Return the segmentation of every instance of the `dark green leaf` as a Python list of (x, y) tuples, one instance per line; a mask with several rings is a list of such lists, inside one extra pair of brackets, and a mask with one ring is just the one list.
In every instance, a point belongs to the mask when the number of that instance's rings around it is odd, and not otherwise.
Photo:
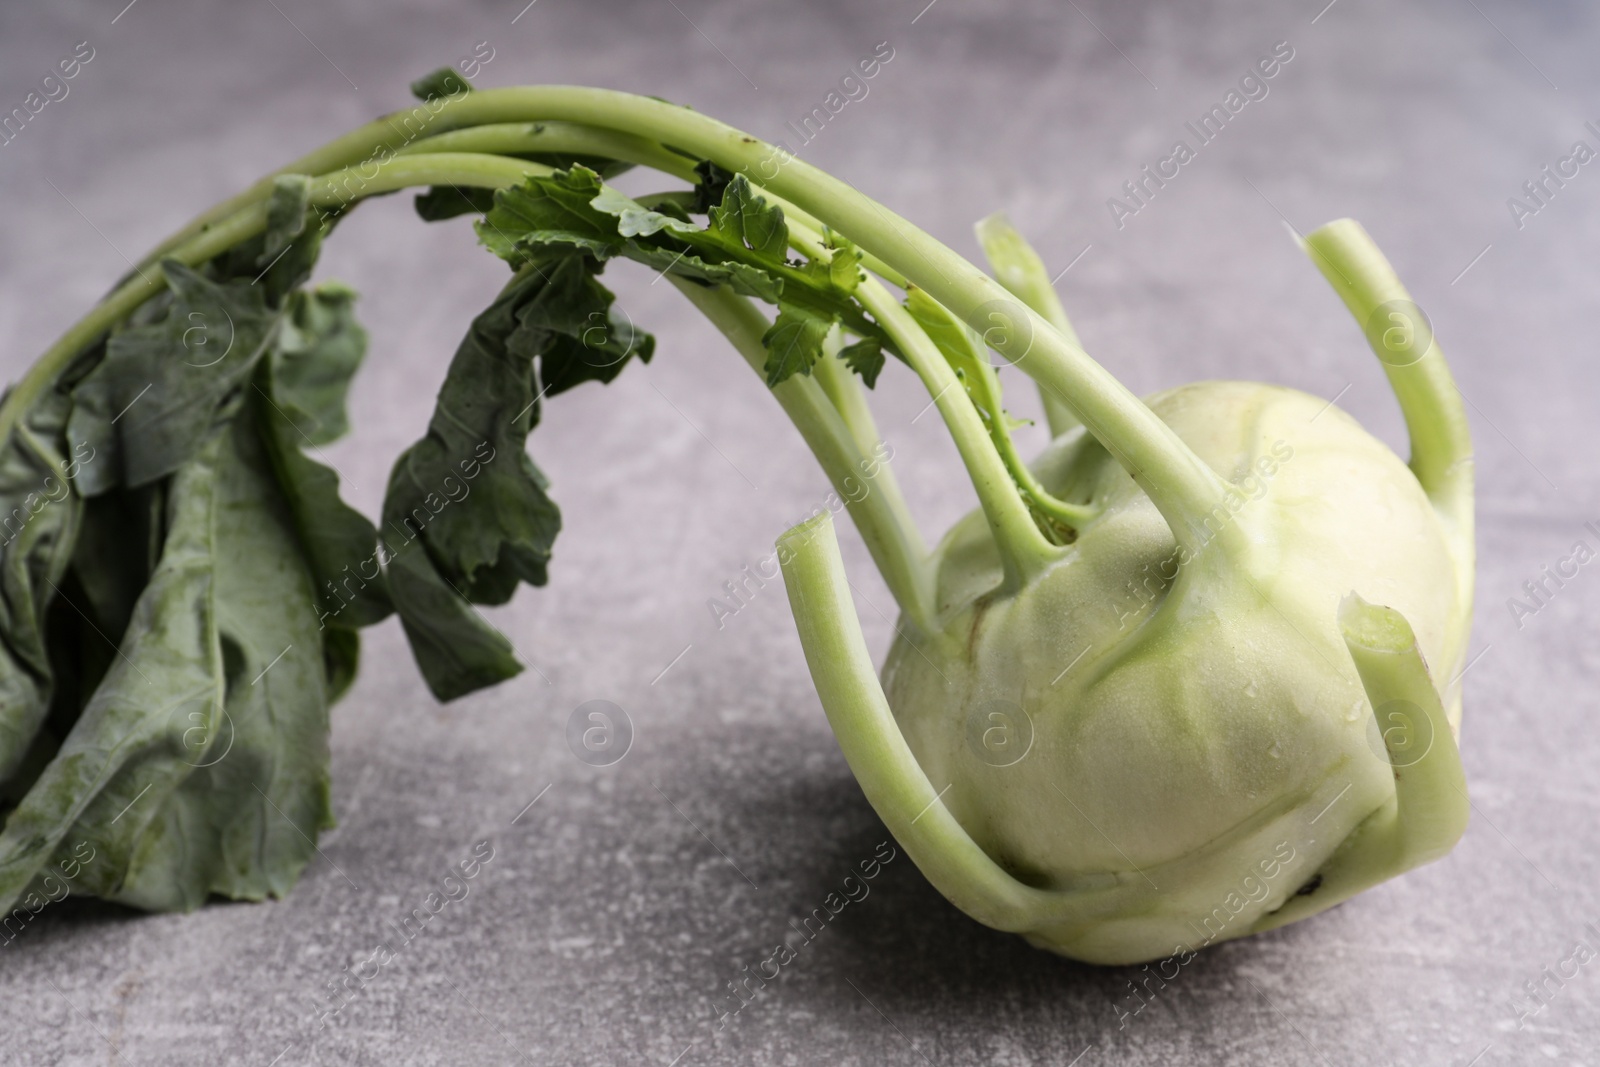
[(865, 385), (869, 388), (874, 388), (878, 376), (885, 364), (885, 357), (881, 346), (877, 341), (869, 339), (856, 342), (841, 349), (839, 355), (850, 369), (861, 376)]
[(442, 97), (453, 96), (474, 90), (472, 84), (451, 66), (444, 66), (428, 73), (410, 83), (409, 89), (418, 100), (429, 101)]
[(586, 381), (611, 382), (631, 357), (647, 363), (654, 351), (654, 337), (635, 328), (629, 319), (613, 311), (614, 295), (594, 277), (601, 266), (587, 256), (574, 253), (543, 266), (544, 280), (515, 310), (517, 326), (505, 340), (509, 355), (524, 360), (539, 359), (540, 396), (554, 397)]
[(448, 700), (521, 671), (508, 641), (474, 613), (470, 603), (504, 602), (519, 581), (544, 584), (551, 545), (560, 527), (559, 511), (545, 492), (545, 481), (525, 452), (525, 438), (537, 417), (533, 359), (530, 352), (510, 350), (510, 339), (521, 327), (518, 310), (543, 296), (550, 273), (562, 274), (564, 260), (546, 255), (543, 264), (531, 263), (472, 324), (450, 364), (427, 435), (402, 454), (392, 472), (384, 503), (384, 530), (392, 595), (423, 675), (438, 698)]
[(432, 222), (445, 220), (467, 214), (486, 214), (493, 209), (495, 201), (493, 189), (453, 186), (435, 186), (416, 196), (414, 202), (416, 213), (425, 221)]
[(106, 896), (117, 890), (134, 861), (139, 837), (190, 770), (183, 739), (189, 729), (215, 730), (223, 709), (222, 655), (216, 628), (213, 587), (216, 576), (213, 535), (220, 436), (179, 472), (171, 496), (171, 529), (160, 564), (139, 599), (118, 656), (62, 746), (0, 831), (0, 912), (8, 911), (45, 877), (61, 882), (56, 872), (86, 853), (94, 858), (74, 874), (73, 889)]
[(523, 670), (510, 643), (478, 614), (471, 604), (439, 575), (427, 553), (409, 541), (390, 544), (391, 555), (388, 573), (392, 594), (414, 657), (433, 695), (441, 701), (448, 701), (511, 678)]
[(64, 438), (70, 404), (67, 395), (53, 388), (46, 391), (19, 420), (9, 439), (0, 444), (0, 782), (6, 781), (17, 770), (49, 710), (52, 696), (52, 668), (46, 645), (45, 613), (68, 569), (80, 528), (82, 505), (70, 482), (97, 458), (92, 446), (69, 455)]
[(274, 388), (273, 398), (307, 445), (324, 445), (348, 433), (346, 402), (351, 380), (364, 359), (368, 336), (354, 316), (355, 291), (339, 282), (325, 282), (311, 289), (295, 292), (290, 298), (270, 355)]
[(735, 172), (729, 172), (710, 160), (701, 160), (694, 168), (699, 179), (694, 188), (694, 213), (705, 214), (714, 206), (721, 203), (729, 184), (735, 176)]
[(762, 342), (767, 351), (765, 370), (768, 387), (776, 386), (796, 373), (809, 375), (816, 360), (823, 355), (825, 342), (830, 330), (837, 322), (837, 318), (825, 318), (805, 309), (782, 303), (776, 320), (763, 335)]
[(74, 452), (89, 447), (98, 458), (81, 471), (77, 486), (87, 496), (120, 484), (137, 487), (172, 473), (196, 454), (224, 403), (244, 384), (276, 331), (279, 315), (267, 308), (262, 289), (243, 282), (215, 283), (171, 259), (161, 264), (175, 297), (164, 320), (126, 328), (111, 335), (105, 360), (75, 388), (68, 433)]
[(381, 563), (377, 532), (371, 522), (340, 499), (338, 473), (301, 450), (309, 443), (294, 426), (270, 364), (262, 365), (254, 383), (258, 421), (264, 436), (266, 457), (271, 464), (317, 590), (320, 624), (349, 630), (373, 624), (388, 616), (393, 609)]
[(192, 720), (182, 736), (182, 760), (194, 768), (143, 831), (124, 882), (111, 899), (149, 910), (190, 910), (212, 893), (247, 901), (285, 895), (314, 853), (317, 834), (334, 825), (329, 799), (328, 705), (325, 654), (309, 572), (300, 552), (291, 518), (276, 488), (250, 412), (245, 411), (225, 436), (216, 473), (214, 535), (216, 627), (222, 652), (226, 698), (220, 723), (205, 730)]
[(248, 408), (177, 474), (167, 495), (166, 539), (161, 559), (134, 608), (120, 650), (82, 714), (0, 833), (0, 911), (58, 891), (61, 886), (150, 910), (187, 910), (214, 893), (250, 900), (285, 893), (314, 853), (317, 832), (332, 825), (328, 797), (326, 649), (318, 626), (311, 582), (286, 507), (278, 493)]

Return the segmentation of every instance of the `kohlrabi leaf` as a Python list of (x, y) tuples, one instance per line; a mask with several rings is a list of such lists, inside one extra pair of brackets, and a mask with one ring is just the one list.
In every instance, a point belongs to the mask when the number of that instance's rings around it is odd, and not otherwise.
[(839, 352), (839, 356), (853, 372), (857, 373), (868, 388), (874, 388), (877, 378), (885, 364), (885, 356), (881, 345), (876, 340), (866, 339), (843, 347)]
[(607, 186), (602, 188), (589, 203), (598, 213), (615, 216), (618, 235), (624, 238), (648, 237), (664, 231), (686, 238), (701, 233), (702, 229), (677, 212), (670, 201), (655, 208), (649, 208)]
[(9, 438), (0, 445), (0, 785), (6, 782), (17, 770), (50, 708), (54, 675), (46, 641), (46, 613), (67, 571), (81, 524), (82, 504), (70, 484), (97, 455), (90, 446), (75, 454), (67, 450), (66, 431), (70, 401), (64, 392), (50, 387), (23, 414)]
[(62, 745), (0, 830), (0, 913), (40, 895), (42, 881), (87, 856), (72, 883), (73, 890), (107, 897), (120, 887), (135, 858), (139, 838), (171, 794), (192, 770), (193, 749), (184, 742), (214, 735), (222, 720), (224, 692), (223, 650), (217, 634), (214, 589), (216, 579), (215, 528), (221, 436), (215, 436), (177, 475), (169, 497), (169, 532), (160, 563), (139, 598), (116, 658)]
[(756, 194), (743, 174), (734, 177), (726, 187), (721, 202), (709, 211), (709, 232), (728, 244), (749, 249), (758, 260), (777, 265), (784, 264), (788, 243), (788, 230), (782, 210)]
[(253, 383), (256, 420), (264, 439), (265, 455), (274, 473), (316, 588), (319, 617), (323, 626), (352, 630), (379, 622), (393, 610), (384, 573), (378, 536), (372, 522), (341, 500), (338, 472), (304, 451), (315, 446), (294, 424), (273, 364), (262, 365)]
[[(215, 619), (222, 655), (226, 697), (220, 722), (208, 731), (192, 720), (182, 735), (181, 760), (192, 767), (180, 786), (145, 819), (124, 880), (110, 899), (151, 911), (192, 910), (213, 893), (235, 899), (257, 900), (286, 894), (315, 852), (317, 835), (334, 824), (329, 798), (328, 693), (323, 643), (330, 630), (320, 629), (312, 576), (300, 548), (292, 518), (276, 485), (251, 412), (246, 409), (222, 436), (216, 473), (213, 533)], [(121, 821), (128, 821), (151, 797), (147, 794)]]
[(778, 243), (788, 235), (779, 210), (763, 201), (741, 175), (727, 184), (722, 202), (712, 209), (718, 229), (696, 227), (668, 200), (650, 208), (603, 185), (598, 175), (580, 166), (545, 177), (529, 177), (523, 185), (498, 191), (495, 209), (477, 226), (484, 245), (519, 269), (538, 248), (583, 250), (601, 260), (620, 256), (706, 285), (727, 284), (739, 293), (776, 304), (781, 300), (823, 314), (842, 314), (857, 332), (878, 333), (843, 289), (838, 289), (826, 275), (786, 264)]
[[(562, 256), (543, 267), (544, 283), (518, 305), (515, 314), (517, 326), (506, 339), (507, 353), (525, 360), (538, 359), (539, 396), (549, 398), (586, 381), (610, 382), (632, 357), (648, 363), (654, 349), (654, 337), (633, 327), (630, 319), (613, 311), (614, 295), (595, 278), (602, 265), (583, 254)], [(538, 407), (532, 413), (532, 421), (537, 423)]]
[(224, 402), (246, 382), (277, 330), (279, 315), (267, 306), (263, 289), (243, 281), (214, 282), (170, 259), (161, 265), (175, 296), (163, 319), (122, 329), (109, 337), (106, 358), (74, 388), (68, 435), (73, 452), (91, 449), (97, 459), (80, 470), (76, 485), (87, 496), (117, 485), (142, 486), (175, 471), (197, 454)]
[(414, 200), (415, 211), (422, 219), (429, 222), (441, 221), (467, 214), (486, 214), (494, 208), (494, 191), (489, 189), (455, 186), (433, 186), (423, 193), (417, 194)]
[(540, 246), (584, 251), (602, 260), (621, 253), (625, 240), (619, 232), (617, 218), (591, 206), (603, 187), (598, 175), (587, 168), (575, 167), (546, 177), (530, 177), (522, 185), (500, 190), (495, 195), (495, 207), (476, 225), (481, 242), (492, 251), (518, 269), (531, 260)]
[(846, 293), (854, 293), (862, 277), (860, 266), (862, 254), (859, 248), (842, 236), (829, 232), (826, 237), (830, 254), (826, 260), (819, 258), (811, 260), (807, 265), (808, 272), (825, 284)]
[(163, 481), (136, 490), (114, 489), (83, 501), (83, 516), (70, 567), (59, 584), (60, 592), (47, 615), (47, 632), (56, 681), (49, 718), (34, 747), (47, 762), (75, 722), (117, 657), (115, 641), (125, 633), (139, 598), (159, 561), (166, 530), (167, 482)]
[(550, 289), (555, 275), (563, 292), (585, 283), (568, 273), (594, 261), (580, 254), (546, 252), (530, 263), (473, 323), (450, 363), (427, 434), (403, 453), (391, 472), (383, 515), (391, 592), (419, 666), (435, 696), (445, 701), (507, 678), (522, 670), (508, 641), (475, 613), (472, 603), (504, 603), (519, 582), (542, 585), (561, 513), (545, 492), (546, 481), (525, 453), (525, 438), (538, 417), (534, 336), (513, 346), (511, 338), (523, 329), (518, 313), (527, 307), (535, 320), (549, 313), (534, 310)]
[(780, 311), (775, 321), (761, 338), (768, 355), (764, 369), (768, 387), (776, 386), (795, 374), (809, 375), (814, 364), (824, 353), (824, 346), (830, 331), (837, 323), (838, 319), (820, 316), (806, 309), (780, 303)]
[(266, 229), (262, 233), (235, 246), (203, 266), (201, 273), (214, 282), (240, 281), (260, 289), (269, 308), (278, 308), (286, 298), (308, 279), (320, 254), (322, 241), (332, 224), (332, 216), (326, 218), (310, 204), (311, 179), (303, 175), (277, 175), (267, 205)]
[(273, 399), (309, 445), (328, 444), (348, 432), (346, 400), (352, 379), (364, 359), (368, 336), (354, 316), (355, 291), (339, 282), (327, 282), (292, 294), (269, 357), (274, 387)]
[[(548, 275), (565, 273), (562, 261), (554, 259), (539, 270), (527, 268), (473, 324), (450, 363), (427, 435), (405, 452), (394, 467), (385, 504), (385, 534), (396, 554), (404, 550), (391, 540), (398, 536), (417, 537), (445, 578), (477, 603), (485, 600), (477, 586), (490, 572), (509, 567), (521, 581), (543, 585), (550, 547), (560, 526), (559, 512), (544, 492), (545, 480), (526, 456), (525, 439), (537, 416), (533, 344), (512, 344), (522, 327), (518, 312), (539, 301), (549, 288)], [(488, 602), (500, 602), (504, 597), (492, 594)]]
[(710, 208), (721, 203), (729, 184), (735, 176), (735, 172), (727, 171), (710, 160), (701, 160), (694, 169), (698, 179), (693, 191), (694, 197), (692, 210), (698, 214), (706, 214)]

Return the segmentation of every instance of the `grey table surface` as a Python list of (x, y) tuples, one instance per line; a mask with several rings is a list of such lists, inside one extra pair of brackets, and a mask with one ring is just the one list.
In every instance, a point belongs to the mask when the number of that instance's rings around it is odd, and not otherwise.
[[(1600, 964), (1584, 968), (1518, 1025), (1527, 989), (1600, 923), (1596, 625), (1600, 580), (1587, 568), (1520, 626), (1506, 603), (1600, 521), (1595, 452), (1600, 174), (1587, 165), (1519, 223), (1507, 201), (1580, 142), (1600, 148), (1600, 18), (1585, 5), (1488, 0), (1154, 3), (898, 0), (894, 4), (736, 4), (711, 0), (357, 3), (67, 0), (0, 7), (0, 109), (10, 110), (80, 40), (95, 52), (76, 80), (0, 152), (0, 372), (13, 379), (145, 249), (197, 211), (306, 149), (404, 101), (410, 77), (491, 48), (481, 85), (572, 81), (662, 95), (778, 140), (883, 41), (894, 57), (802, 153), (974, 256), (971, 221), (1003, 208), (1039, 245), (1090, 351), (1138, 392), (1216, 376), (1277, 381), (1334, 399), (1402, 450), (1399, 414), (1357, 330), (1285, 233), (1348, 214), (1366, 223), (1433, 318), (1469, 404), (1481, 478), (1479, 593), (1462, 742), (1476, 809), (1455, 853), (1306, 923), (1207, 950), (1134, 1019), (1118, 1019), (1137, 970), (1087, 967), (1040, 952), (958, 914), (903, 857), (724, 1029), (712, 1006), (887, 835), (839, 755), (808, 679), (781, 588), (769, 586), (719, 629), (706, 603), (826, 493), (826, 483), (763, 389), (677, 295), (639, 270), (608, 273), (634, 316), (662, 338), (654, 365), (554, 403), (532, 443), (567, 517), (550, 584), (493, 613), (532, 668), (507, 685), (443, 707), (428, 697), (393, 622), (371, 633), (360, 683), (334, 713), (334, 798), (340, 822), (287, 900), (155, 917), (74, 901), (49, 910), (0, 951), (0, 1061), (23, 1064), (1260, 1064), (1600, 1064)], [(357, 286), (373, 345), (352, 406), (357, 432), (331, 452), (357, 505), (375, 511), (390, 461), (423, 427), (445, 358), (504, 274), (462, 222), (427, 228), (401, 196), (367, 204), (342, 226), (319, 271)], [(908, 378), (892, 371), (876, 407), (916, 513), (932, 534), (973, 505), (946, 438)], [(1195, 161), (1119, 229), (1105, 203), (1281, 40), (1294, 58)], [(369, 956), (480, 841), (494, 852), (478, 878), (332, 1017), (328, 989)], [(564, 743), (568, 714), (591, 698), (626, 708), (637, 734), (626, 759), (601, 769), (578, 762)], [(887, 596), (851, 532), (844, 547), (875, 655), (888, 646)]]

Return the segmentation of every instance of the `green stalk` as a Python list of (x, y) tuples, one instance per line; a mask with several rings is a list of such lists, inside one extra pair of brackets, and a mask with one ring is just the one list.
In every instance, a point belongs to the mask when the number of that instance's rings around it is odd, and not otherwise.
[[(975, 224), (975, 232), (997, 280), (1026, 305), (1052, 325), (1074, 346), (1082, 347), (1041, 258), (1002, 213), (993, 213)], [(1065, 400), (1041, 385), (1040, 394), (1048, 427), (1053, 438), (1080, 424)]]
[(1279, 910), (1261, 919), (1251, 932), (1276, 928), (1324, 909), (1403, 872), (1448, 854), (1464, 832), (1471, 814), (1465, 778), (1451, 725), (1408, 622), (1397, 610), (1367, 603), (1353, 593), (1340, 608), (1339, 623), (1348, 649), (1364, 687), (1393, 770), (1395, 794), (1354, 829), (1319, 872), (1321, 880), (1314, 895), (1292, 897)]
[(905, 308), (874, 278), (866, 277), (857, 288), (857, 298), (894, 339), (909, 364), (929, 392), (959, 452), (995, 540), (1005, 574), (1004, 592), (1018, 590), (1060, 557), (1060, 551), (1047, 540), (1034, 521), (971, 399), (937, 347)]
[(410, 143), (395, 153), (397, 157), (445, 152), (465, 152), (503, 155), (519, 153), (546, 153), (554, 155), (597, 156), (648, 167), (691, 183), (696, 183), (695, 160), (673, 151), (650, 139), (603, 129), (562, 122), (517, 122), (486, 124), (429, 136)]
[[(873, 559), (903, 613), (925, 634), (935, 633), (932, 576), (921, 539), (897, 489), (889, 476), (887, 463), (870, 482), (861, 468), (867, 456), (817, 381), (797, 374), (770, 390), (801, 435), (848, 509)], [(723, 287), (710, 288), (668, 274), (668, 278), (722, 333), (761, 377), (767, 354), (761, 339), (771, 322), (748, 300)], [(863, 496), (859, 491), (863, 484), (868, 488)]]
[(1018, 932), (1088, 923), (1144, 891), (1126, 883), (1095, 889), (1046, 891), (1023, 884), (991, 859), (941, 801), (941, 787), (930, 781), (900, 731), (877, 676), (859, 624), (830, 518), (825, 514), (791, 529), (778, 540), (779, 557), (802, 647), (822, 705), (843, 754), (873, 808), (928, 880), (956, 907), (994, 929)]
[[(1471, 605), (1474, 594), (1474, 460), (1468, 420), (1450, 370), (1424, 313), (1417, 307), (1386, 258), (1358, 222), (1342, 218), (1314, 230), (1301, 244), (1355, 318), (1384, 369), (1405, 418), (1411, 445), (1410, 467), (1440, 518), (1451, 558), (1459, 605)], [(1446, 662), (1435, 666), (1454, 674), (1465, 656), (1471, 621), (1470, 611), (1460, 612), (1448, 638)], [(1459, 676), (1444, 695), (1459, 720)]]
[(1153, 413), (1113, 377), (1038, 315), (1022, 307), (1003, 287), (941, 243), (841, 181), (738, 130), (686, 108), (614, 91), (575, 87), (520, 87), (473, 92), (446, 103), (438, 120), (452, 126), (535, 119), (564, 120), (652, 137), (733, 171), (747, 172), (753, 181), (845, 235), (921, 287), (979, 331), (999, 329), (1012, 346), (1029, 350), (1017, 363), (1023, 371), (1066, 398), (1087, 427), (1134, 477), (1167, 519), (1179, 544), (1198, 550), (1204, 536), (1199, 524), (1226, 492), (1226, 484)]
[[(843, 182), (777, 148), (687, 108), (616, 91), (566, 86), (484, 89), (437, 101), (438, 107), (412, 108), (410, 117), (423, 110), (428, 134), (493, 123), (563, 121), (613, 130), (656, 141), (747, 175), (772, 194), (847, 236), (898, 275), (923, 288), (981, 332), (999, 328), (1012, 347), (1028, 349), (1018, 365), (1043, 386), (1062, 395), (1089, 429), (1147, 492), (1167, 520), (1179, 544), (1197, 550), (1204, 540), (1199, 524), (1226, 491), (1226, 484), (1126, 388), (1036, 313), (1025, 309), (1000, 285), (938, 241)], [(291, 163), (277, 173), (315, 173), (356, 163), (386, 149), (392, 152), (418, 138), (406, 129), (406, 111), (376, 120)], [(212, 209), (170, 241), (181, 239), (242, 203), (253, 203), (270, 195), (271, 175), (234, 199)]]
[(1047, 491), (1019, 455), (1012, 440), (1002, 399), (1002, 391), (995, 368), (989, 362), (989, 352), (982, 339), (966, 324), (919, 289), (913, 289), (906, 303), (907, 309), (923, 328), (958, 375), (967, 394), (977, 410), (996, 449), (1027, 504), (1046, 528), (1054, 527), (1059, 535), (1081, 528), (1099, 512), (1091, 507), (1068, 504)]
[[(356, 167), (322, 175), (311, 187), (311, 204), (320, 207), (342, 207), (350, 203), (352, 187), (360, 191), (354, 195), (368, 196), (418, 185), (447, 184), (495, 188), (519, 182), (527, 175), (551, 173), (547, 166), (494, 156), (457, 153), (397, 158), (369, 179)], [(164, 276), (157, 270), (141, 267), (46, 350), (0, 404), (0, 443), (8, 440), (20, 417), (71, 362), (131, 312), (166, 286)], [(168, 249), (166, 256), (189, 266), (201, 264), (236, 244), (262, 232), (266, 224), (265, 202), (259, 201), (209, 223), (189, 239)]]

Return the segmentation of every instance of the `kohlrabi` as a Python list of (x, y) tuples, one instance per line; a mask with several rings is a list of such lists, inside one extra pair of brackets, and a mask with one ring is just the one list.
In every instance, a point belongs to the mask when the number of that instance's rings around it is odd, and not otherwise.
[[(473, 610), (544, 582), (561, 516), (524, 447), (545, 403), (588, 380), (603, 383), (655, 351), (597, 278), (612, 259), (631, 259), (667, 276), (761, 375), (833, 483), (903, 613), (879, 685), (826, 513), (783, 535), (778, 549), (807, 661), (844, 753), (874, 807), (934, 885), (978, 921), (1097, 963), (1148, 960), (1302, 918), (1451, 848), (1468, 811), (1455, 738), (1473, 588), (1472, 463), (1463, 410), (1427, 321), (1357, 224), (1337, 221), (1305, 238), (1305, 249), (1364, 328), (1397, 394), (1412, 437), (1408, 466), (1332, 404), (1282, 386), (1201, 382), (1138, 400), (1084, 353), (1036, 255), (999, 217), (978, 226), (993, 278), (843, 181), (701, 114), (654, 99), (570, 86), (477, 91), (445, 71), (414, 86), (424, 103), (342, 136), (200, 217), (160, 247), (42, 358), (0, 403), (0, 510), (7, 512), (0, 625), (0, 911), (85, 892), (156, 910), (286, 893), (328, 824), (326, 714), (356, 671), (359, 628), (397, 613), (430, 688), (447, 700), (520, 671), (509, 642)], [(315, 448), (345, 430), (344, 397), (365, 348), (348, 288), (306, 284), (323, 237), (364, 198), (417, 185), (424, 219), (477, 214), (479, 238), (515, 272), (454, 352), (427, 432), (396, 461), (378, 528), (344, 504)], [(862, 386), (906, 378), (887, 358), (908, 367), (948, 427), (980, 505), (928, 552), (887, 465)], [(1018, 456), (998, 370), (1039, 382), (1054, 443), (1031, 465)], [(661, 170), (679, 186), (630, 199), (606, 181), (631, 165)]]

